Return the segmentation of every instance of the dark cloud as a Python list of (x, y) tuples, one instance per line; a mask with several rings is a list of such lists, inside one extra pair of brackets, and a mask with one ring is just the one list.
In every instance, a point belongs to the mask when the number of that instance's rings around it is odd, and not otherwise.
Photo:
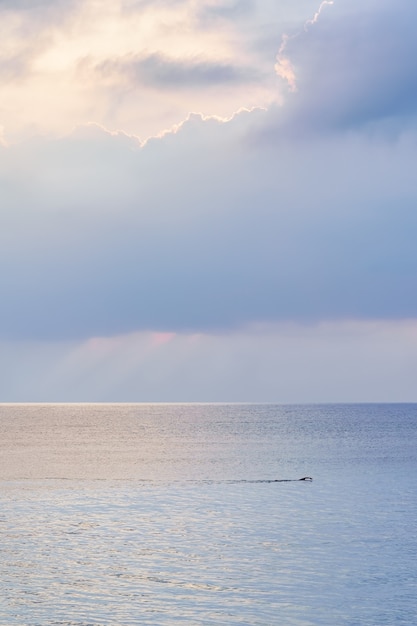
[(288, 41), (285, 51), (295, 70), (298, 91), (289, 97), (285, 124), (294, 126), (301, 132), (313, 130), (322, 131), (326, 129), (351, 129), (388, 121), (395, 125), (395, 120), (399, 118), (407, 123), (417, 112), (417, 40), (415, 36), (415, 24), (417, 17), (417, 6), (413, 0), (400, 0), (394, 3), (383, 0), (376, 4), (369, 1), (358, 3), (339, 2), (323, 11), (319, 20)]
[(41, 7), (50, 6), (54, 4), (54, 0), (0, 0), (0, 10), (11, 10), (15, 11), (25, 9), (35, 9)]
[(33, 13), (46, 12), (49, 14), (58, 12), (62, 14), (73, 10), (74, 6), (79, 5), (81, 0), (0, 0), (0, 11), (5, 11), (19, 13), (23, 15), (27, 12), (33, 14)]
[[(407, 23), (416, 14), (412, 4), (402, 0), (393, 9), (381, 2), (372, 13), (322, 14), (322, 19), (289, 44), (296, 67), (299, 89), (283, 109), (242, 113), (226, 124), (193, 115), (179, 130), (141, 146), (131, 138), (90, 127), (60, 141), (44, 140), (12, 148), (0, 147), (0, 181), (3, 206), (0, 227), (1, 332), (4, 338), (65, 339), (143, 330), (180, 331), (223, 330), (261, 321), (416, 318), (417, 314), (417, 223), (415, 174), (417, 131), (406, 120), (414, 115), (414, 46)], [(384, 123), (391, 116), (402, 122), (402, 132), (393, 137), (367, 132), (370, 124)], [(155, 58), (149, 71), (156, 82), (166, 80)], [(272, 138), (268, 143), (247, 140), (259, 136), (260, 128)], [(174, 80), (187, 82), (180, 69), (171, 68)], [(204, 77), (208, 83), (216, 77), (216, 70)], [(395, 11), (409, 11), (407, 20)]]
[(224, 2), (220, 4), (211, 5), (211, 4), (206, 5), (202, 4), (197, 11), (197, 16), (200, 21), (204, 23), (208, 21), (210, 22), (214, 20), (234, 20), (252, 15), (256, 8), (256, 4), (255, 0), (234, 0), (234, 1)]
[(126, 12), (141, 12), (147, 8), (153, 8), (161, 6), (164, 7), (175, 7), (181, 5), (186, 5), (189, 0), (121, 0), (121, 9)]
[(254, 82), (259, 79), (259, 72), (251, 68), (220, 62), (216, 62), (198, 58), (184, 59), (174, 59), (158, 53), (145, 56), (131, 56), (120, 59), (105, 61), (96, 67), (96, 71), (106, 77), (120, 78), (120, 76), (128, 77), (130, 86), (134, 84), (144, 84), (164, 89), (198, 88), (229, 84), (237, 84)]
[[(192, 10), (199, 21), (203, 21), (217, 19), (235, 19), (252, 13), (256, 6), (256, 0), (223, 0), (223, 2), (214, 4), (205, 0), (201, 0), (197, 6), (193, 6)], [(174, 8), (180, 5), (190, 5), (189, 0), (122, 0), (121, 6), (123, 11), (136, 12), (149, 8), (162, 7)]]
[[(405, 318), (417, 316), (417, 251), (414, 240), (417, 224), (415, 182), (408, 163), (416, 157), (413, 142), (393, 146), (348, 138), (342, 142), (316, 141), (302, 147), (283, 141), (278, 148), (251, 151), (240, 138), (245, 126), (252, 121), (249, 113), (227, 124), (192, 117), (179, 132), (139, 148), (123, 136), (111, 136), (101, 131), (56, 142), (34, 145), (26, 157), (4, 150), (8, 166), (7, 210), (2, 213), (0, 261), (2, 289), (0, 328), (5, 338), (74, 338), (142, 330), (183, 331), (222, 330), (257, 321), (357, 318)], [(16, 174), (13, 164), (14, 158), (20, 163)], [(26, 167), (25, 185), (19, 180)]]
[[(0, 15), (4, 13), (4, 18), (11, 17), (12, 23), (9, 36), (14, 38), (13, 50), (21, 49), (28, 52), (28, 57), (31, 53), (33, 61), (40, 49), (44, 49), (47, 44), (51, 44), (51, 31), (66, 29), (70, 20), (82, 5), (82, 0), (30, 0), (18, 0), (14, 1), (0, 0)], [(3, 46), (3, 54), (7, 55), (8, 46)], [(15, 52), (12, 56), (13, 58), (19, 54)]]

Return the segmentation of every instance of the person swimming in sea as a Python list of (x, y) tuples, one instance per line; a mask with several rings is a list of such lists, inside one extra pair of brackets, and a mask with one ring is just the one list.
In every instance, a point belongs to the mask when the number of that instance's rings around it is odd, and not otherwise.
[(314, 480), (310, 476), (306, 476), (299, 479), (277, 479), (271, 482), (288, 482), (305, 481), (310, 481)]

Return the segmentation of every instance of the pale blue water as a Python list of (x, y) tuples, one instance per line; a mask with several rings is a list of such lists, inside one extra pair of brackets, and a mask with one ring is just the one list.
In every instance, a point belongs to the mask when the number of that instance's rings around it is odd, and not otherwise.
[[(0, 625), (70, 625), (197, 624), (373, 626), (417, 624), (417, 498), (417, 405), (276, 406), (272, 405), (0, 405)], [(314, 482), (261, 482), (276, 479), (294, 479), (309, 474)]]

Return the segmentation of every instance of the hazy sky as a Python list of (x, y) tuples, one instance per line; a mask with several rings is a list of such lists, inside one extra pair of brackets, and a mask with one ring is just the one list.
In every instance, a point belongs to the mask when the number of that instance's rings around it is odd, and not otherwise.
[(0, 0), (0, 221), (0, 401), (417, 401), (417, 52), (415, 0), (337, 0), (321, 3), (309, 0)]

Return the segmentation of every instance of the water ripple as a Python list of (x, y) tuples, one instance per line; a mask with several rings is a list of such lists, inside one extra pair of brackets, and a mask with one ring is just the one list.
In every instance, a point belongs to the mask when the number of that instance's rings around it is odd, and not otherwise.
[[(115, 448), (111, 468), (99, 463), (71, 469), (76, 476), (69, 477), (70, 455), (64, 456), (56, 474), (50, 470), (57, 460), (40, 443), (41, 459), (48, 460), (43, 469), (34, 452), (24, 465), (24, 475), (18, 474), (19, 467), (6, 467), (0, 492), (0, 624), (10, 626), (89, 626), (172, 625), (333, 626), (409, 626), (417, 623), (416, 574), (415, 570), (417, 506), (415, 494), (416, 463), (410, 442), (416, 443), (414, 413), (403, 422), (392, 408), (374, 428), (367, 412), (346, 412), (344, 421), (334, 409), (296, 409), (261, 408), (242, 411), (243, 429), (239, 430), (238, 410), (211, 409), (207, 418), (181, 407), (187, 426), (171, 424), (174, 440), (169, 448), (169, 422), (152, 423), (148, 415), (142, 424), (137, 424), (133, 408), (131, 428), (148, 446), (138, 463), (126, 434), (127, 459), (120, 434), (114, 434)], [(77, 455), (86, 441), (85, 423), (91, 424), (103, 452), (104, 430), (99, 423), (100, 411), (96, 408), (85, 422), (78, 413), (69, 439), (77, 438)], [(30, 425), (25, 413), (13, 425), (18, 448), (38, 437), (35, 427), (27, 440), (16, 424)], [(63, 451), (62, 412), (50, 412), (41, 431), (46, 438), (48, 420), (54, 418), (52, 432), (60, 434)], [(117, 421), (107, 420), (109, 447), (111, 433), (121, 428), (122, 417)], [(165, 456), (153, 461), (151, 453), (164, 447)], [(13, 438), (3, 422), (2, 431), (11, 447)], [(296, 480), (307, 472), (314, 476), (313, 482)], [(123, 463), (113, 476), (115, 458)], [(14, 456), (0, 444), (6, 460)], [(205, 436), (209, 443), (200, 458)], [(391, 452), (388, 441), (396, 441)], [(170, 409), (177, 420), (179, 411)], [(160, 430), (163, 445), (157, 441)], [(315, 431), (321, 431), (321, 444)]]

